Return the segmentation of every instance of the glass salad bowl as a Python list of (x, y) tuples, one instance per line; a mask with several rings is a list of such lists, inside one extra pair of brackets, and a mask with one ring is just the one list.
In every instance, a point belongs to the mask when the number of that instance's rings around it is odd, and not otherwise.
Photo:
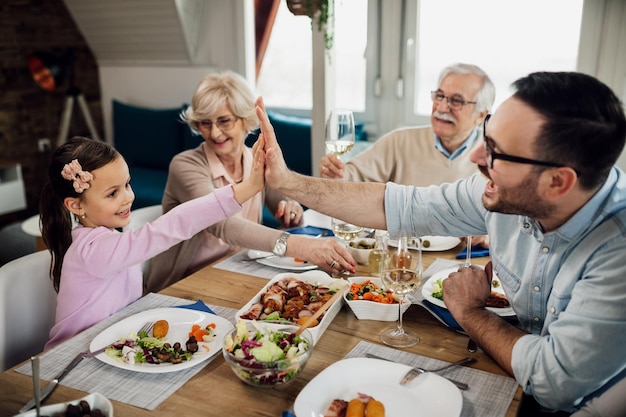
[(234, 372), (241, 380), (250, 385), (260, 387), (272, 387), (287, 384), (297, 376), (303, 369), (310, 357), (313, 349), (313, 338), (309, 331), (305, 330), (297, 337), (292, 336), (299, 327), (288, 325), (283, 327), (267, 326), (259, 322), (239, 321), (235, 329), (224, 337), (222, 352), (226, 361)]

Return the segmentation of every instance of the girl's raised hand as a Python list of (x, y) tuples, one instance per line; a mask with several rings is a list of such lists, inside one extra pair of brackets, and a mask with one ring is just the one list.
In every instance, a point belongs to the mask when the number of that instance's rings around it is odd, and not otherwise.
[(259, 191), (264, 190), (265, 186), (265, 149), (264, 151), (265, 142), (263, 133), (261, 133), (253, 146), (253, 161), (251, 173), (249, 180), (252, 186)]
[(280, 148), (278, 144), (274, 130), (267, 115), (262, 98), (260, 96), (256, 101), (256, 112), (259, 119), (261, 132), (264, 138), (264, 145), (266, 153), (265, 166), (265, 172), (267, 184), (271, 187), (279, 190), (281, 182), (287, 178), (289, 171)]
[(265, 171), (265, 160), (264, 139), (262, 134), (261, 134), (253, 147), (253, 160), (251, 173), (249, 177), (240, 183), (233, 185), (233, 192), (235, 200), (240, 204), (242, 204), (249, 199), (260, 192), (265, 189), (264, 169)]

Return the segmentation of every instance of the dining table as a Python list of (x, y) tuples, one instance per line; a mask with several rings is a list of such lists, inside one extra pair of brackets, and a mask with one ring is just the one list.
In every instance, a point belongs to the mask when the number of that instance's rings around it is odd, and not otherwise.
[[(284, 386), (265, 388), (250, 386), (238, 379), (220, 353), (190, 370), (137, 377), (130, 371), (118, 371), (94, 358), (85, 360), (60, 383), (44, 404), (50, 404), (74, 400), (95, 391), (105, 394), (112, 402), (115, 416), (259, 416), (278, 417), (291, 408), (299, 394), (308, 383), (328, 367), (347, 358), (373, 353), (383, 357), (413, 365), (434, 366), (471, 356), (477, 361), (466, 367), (459, 367), (446, 374), (469, 384), (469, 389), (463, 392), (463, 408), (461, 416), (516, 416), (523, 393), (521, 387), (488, 355), (479, 348), (471, 354), (468, 350), (468, 336), (449, 327), (417, 301), (403, 314), (404, 329), (419, 335), (419, 344), (405, 348), (391, 348), (379, 342), (379, 333), (397, 323), (387, 321), (359, 320), (345, 303), (316, 343), (308, 363), (296, 378)], [(236, 312), (256, 295), (272, 275), (286, 272), (253, 262), (242, 262), (247, 250), (234, 250), (224, 257), (155, 294), (148, 294), (124, 310), (126, 315), (151, 307), (202, 303), (234, 324)], [(33, 383), (30, 376), (30, 362), (26, 361), (0, 374), (0, 417), (15, 415), (33, 395)], [(89, 340), (120, 317), (111, 317), (99, 328), (89, 329), (41, 355), (42, 389), (79, 349), (87, 349)], [(462, 264), (455, 256), (466, 244), (460, 243), (456, 247), (443, 251), (423, 251), (424, 281), (432, 272), (434, 267), (443, 268)], [(156, 396), (143, 403), (120, 391), (132, 391), (144, 383), (144, 394)], [(357, 265), (357, 276), (369, 276), (366, 265)], [(489, 260), (488, 256), (473, 259), (472, 264), (483, 265)], [(260, 273), (255, 274), (254, 267), (259, 267)]]

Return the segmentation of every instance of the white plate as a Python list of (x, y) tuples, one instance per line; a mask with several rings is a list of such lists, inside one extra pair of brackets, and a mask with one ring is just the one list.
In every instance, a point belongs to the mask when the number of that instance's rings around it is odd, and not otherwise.
[(184, 308), (159, 308), (145, 311), (122, 320), (111, 326), (94, 338), (90, 345), (90, 351), (94, 351), (111, 344), (122, 338), (127, 338), (131, 333), (139, 330), (146, 321), (168, 320), (169, 330), (166, 340), (172, 344), (179, 342), (184, 346), (189, 337), (188, 334), (191, 330), (193, 324), (197, 324), (203, 327), (211, 323), (216, 323), (214, 340), (208, 343), (199, 341), (199, 350), (192, 356), (191, 360), (176, 364), (167, 363), (157, 364), (128, 364), (104, 352), (96, 356), (101, 361), (116, 367), (133, 371), (147, 373), (160, 373), (173, 372), (189, 368), (207, 360), (221, 350), (223, 337), (235, 327), (230, 322), (218, 316), (200, 311)]
[[(83, 400), (88, 402), (91, 410), (98, 409), (102, 412), (105, 417), (113, 417), (113, 407), (110, 401), (100, 393), (93, 393), (84, 397), (71, 401), (43, 406), (40, 409), (40, 415), (56, 416), (57, 415), (65, 415), (68, 404), (76, 405)], [(36, 409), (33, 409), (15, 416), (16, 417), (36, 417)]]
[[(286, 278), (292, 277), (311, 284), (329, 287), (330, 288), (342, 287), (349, 284), (344, 280), (331, 278), (326, 272), (319, 270), (314, 270), (301, 273), (284, 273), (278, 274), (269, 280), (267, 284), (248, 302), (236, 313), (235, 320), (240, 320), (241, 315), (249, 311), (253, 304), (260, 302), (262, 295), (266, 293), (268, 288), (276, 282)], [(343, 304), (343, 299), (339, 298), (324, 314), (321, 321), (317, 326), (308, 328), (314, 339), (314, 343), (316, 343), (330, 323), (340, 310)], [(283, 325), (277, 324), (270, 324), (271, 326), (280, 327)], [(251, 321), (246, 319), (244, 321)]]
[(457, 246), (461, 241), (461, 239), (457, 237), (441, 236), (423, 236), (421, 240), (428, 240), (431, 246), (422, 248), (423, 251), (444, 251), (449, 250)]
[(292, 257), (272, 257), (264, 259), (257, 259), (273, 255), (271, 252), (266, 252), (255, 250), (248, 250), (248, 257), (251, 259), (256, 259), (256, 261), (261, 264), (281, 269), (295, 270), (300, 271), (312, 270), (318, 267), (314, 264), (302, 262), (298, 262)]
[[(426, 300), (440, 307), (447, 308), (443, 300), (433, 297), (432, 292), (433, 284), (439, 279), (445, 279), (453, 272), (458, 271), (458, 267), (456, 268), (452, 268), (437, 272), (430, 277), (422, 287), (422, 294)], [(501, 316), (516, 316), (511, 306), (504, 308), (487, 307), (487, 309)], [(501, 284), (497, 276), (494, 276), (492, 283), (497, 281), (501, 285), (495, 286), (497, 287), (492, 286), (492, 291), (499, 293), (504, 294)]]
[(296, 415), (306, 417), (323, 416), (328, 407), (334, 399), (342, 399), (348, 401), (361, 393), (369, 395), (382, 402), (385, 407), (385, 415), (390, 417), (401, 416), (423, 417), (427, 416), (450, 417), (458, 417), (461, 413), (463, 400), (460, 391), (449, 381), (433, 373), (427, 373), (422, 375), (403, 386), (398, 383), (410, 368), (406, 365), (371, 358), (352, 358), (339, 361), (331, 365), (315, 377), (304, 387), (295, 400), (294, 409)]

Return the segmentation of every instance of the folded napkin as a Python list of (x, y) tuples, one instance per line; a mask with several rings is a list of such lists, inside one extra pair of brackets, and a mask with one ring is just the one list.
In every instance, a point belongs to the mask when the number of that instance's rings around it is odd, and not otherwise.
[(288, 230), (289, 234), (295, 234), (306, 235), (317, 236), (323, 232), (327, 232), (327, 237), (335, 236), (330, 229), (323, 228), (314, 226), (305, 226), (299, 228)]
[(176, 308), (183, 308), (195, 310), (205, 312), (212, 314), (217, 315), (214, 311), (209, 308), (202, 300), (198, 300), (197, 302), (189, 305), (186, 305), (176, 306)]
[(444, 324), (451, 329), (461, 333), (466, 334), (462, 328), (456, 321), (453, 317), (451, 313), (445, 308), (436, 305), (427, 300), (422, 300), (421, 302), (424, 307), (440, 321)]
[[(472, 258), (477, 257), (482, 257), (489, 256), (489, 250), (488, 248), (484, 248), (481, 244), (476, 244), (478, 245), (473, 245), (471, 248), (471, 256)], [(467, 252), (467, 248), (463, 248), (456, 256), (456, 259), (465, 259), (466, 257)]]

